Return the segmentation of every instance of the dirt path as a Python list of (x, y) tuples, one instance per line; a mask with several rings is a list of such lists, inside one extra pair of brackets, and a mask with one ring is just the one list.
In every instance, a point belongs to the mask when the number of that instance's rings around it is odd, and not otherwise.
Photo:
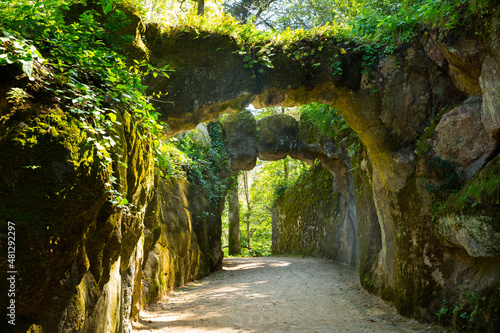
[(399, 316), (393, 308), (376, 297), (368, 294), (360, 288), (354, 269), (327, 261), (307, 258), (232, 258), (224, 260), (224, 269), (200, 281), (194, 282), (174, 292), (158, 303), (141, 313), (141, 320), (134, 325), (135, 332), (315, 332), (441, 332), (426, 325)]

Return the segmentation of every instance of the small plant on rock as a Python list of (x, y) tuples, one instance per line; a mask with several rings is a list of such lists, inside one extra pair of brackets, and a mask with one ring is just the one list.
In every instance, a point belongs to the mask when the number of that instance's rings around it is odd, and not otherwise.
[(30, 95), (25, 91), (21, 88), (13, 88), (7, 92), (7, 96), (6, 98), (8, 101), (16, 106), (19, 106), (25, 102), (27, 98), (33, 97)]

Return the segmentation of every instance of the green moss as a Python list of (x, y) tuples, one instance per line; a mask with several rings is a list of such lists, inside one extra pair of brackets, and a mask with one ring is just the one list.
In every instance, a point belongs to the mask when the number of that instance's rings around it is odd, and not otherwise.
[(39, 105), (26, 105), (22, 112), (18, 112), (8, 119), (2, 119), (0, 142), (0, 155), (2, 159), (0, 166), (0, 192), (6, 194), (0, 202), (0, 225), (6, 225), (8, 220), (16, 223), (16, 248), (18, 255), (17, 260), (23, 263), (23, 269), (19, 278), (19, 292), (16, 296), (20, 305), (18, 313), (44, 313), (41, 301), (48, 295), (62, 294), (53, 290), (55, 281), (62, 281), (69, 267), (74, 263), (79, 270), (75, 280), (81, 277), (88, 267), (88, 263), (81, 261), (83, 245), (87, 240), (89, 229), (106, 200), (105, 187), (101, 169), (92, 147), (87, 144), (87, 136), (78, 120), (58, 108), (46, 108)]
[(289, 149), (292, 147), (281, 147), (282, 143), (277, 141), (279, 138), (286, 137), (293, 137), (297, 138), (298, 134), (298, 122), (291, 116), (284, 114), (274, 114), (261, 118), (257, 124), (258, 142), (258, 146), (271, 147), (271, 151), (277, 151)]
[[(373, 200), (373, 193), (370, 181), (370, 176), (372, 171), (368, 162), (365, 168), (358, 167), (353, 171), (356, 200), (356, 207), (358, 228), (359, 260), (359, 279), (362, 286), (368, 291), (374, 293), (378, 293), (385, 299), (392, 299), (392, 290), (387, 288), (383, 288), (383, 283), (380, 276), (376, 273), (378, 265), (379, 256), (382, 246), (381, 231)], [(356, 156), (359, 161), (363, 158), (363, 153)]]
[(458, 332), (485, 332), (492, 333), (497, 332), (497, 328), (500, 327), (500, 280), (495, 284), (479, 292), (460, 285), (460, 294), (458, 300), (454, 302), (443, 302), (442, 306), (437, 315), (441, 324), (452, 327)]
[(335, 255), (332, 244), (335, 237), (335, 227), (339, 217), (338, 207), (339, 193), (335, 192), (333, 176), (318, 164), (306, 172), (290, 187), (286, 189), (273, 206), (273, 210), (283, 218), (273, 222), (277, 229), (278, 240), (273, 242), (272, 254), (297, 254), (308, 256), (326, 257), (334, 259)]
[(416, 145), (415, 150), (418, 156), (424, 156), (428, 152), (429, 152), (432, 147), (430, 145), (429, 140), (431, 140), (434, 134), (435, 129), (442, 117), (447, 113), (452, 110), (458, 106), (453, 106), (455, 107), (450, 107), (443, 109), (440, 113), (439, 112), (425, 129), (420, 137), (417, 141)]
[(496, 219), (498, 210), (500, 209), (500, 156), (497, 156), (482, 170), (468, 182), (457, 192), (451, 195), (448, 200), (441, 204), (436, 212), (436, 216), (446, 216), (451, 214), (474, 215), (489, 217)]
[(255, 118), (252, 113), (248, 110), (244, 110), (239, 113), (227, 116), (223, 121), (223, 125), (226, 132), (226, 137), (233, 137), (238, 135), (236, 134), (242, 131), (249, 134), (247, 135), (252, 136), (255, 134), (257, 127), (257, 122)]
[(407, 316), (426, 317), (430, 315), (426, 312), (430, 303), (440, 298), (441, 288), (432, 277), (432, 265), (425, 264), (422, 258), (426, 257), (433, 261), (440, 262), (439, 255), (442, 255), (439, 244), (432, 233), (432, 229), (429, 223), (431, 219), (430, 213), (418, 191), (417, 184), (417, 177), (413, 176), (409, 181), (407, 186), (395, 197), (391, 199), (391, 214), (394, 222), (395, 254), (395, 270), (394, 304), (400, 314)]

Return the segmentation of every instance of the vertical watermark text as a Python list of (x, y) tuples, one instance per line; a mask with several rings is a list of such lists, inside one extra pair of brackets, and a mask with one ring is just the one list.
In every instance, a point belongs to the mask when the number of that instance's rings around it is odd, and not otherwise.
[(11, 325), (15, 325), (16, 315), (16, 280), (17, 276), (16, 261), (16, 236), (15, 223), (9, 221), (7, 228), (7, 263), (8, 261), (7, 270), (7, 279), (8, 283), (7, 296), (8, 300), (7, 311), (7, 322)]

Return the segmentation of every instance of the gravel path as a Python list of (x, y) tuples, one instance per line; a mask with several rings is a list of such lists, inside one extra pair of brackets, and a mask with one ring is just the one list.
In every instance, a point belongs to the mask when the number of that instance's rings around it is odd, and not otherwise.
[(354, 269), (327, 261), (309, 258), (279, 257), (267, 258), (232, 258), (224, 260), (224, 269), (213, 274), (202, 280), (191, 283), (173, 292), (147, 310), (142, 312), (140, 321), (134, 324), (134, 332), (298, 332), (440, 332), (442, 331), (400, 316), (396, 312), (392, 307), (380, 299), (365, 292), (359, 285), (356, 273)]

